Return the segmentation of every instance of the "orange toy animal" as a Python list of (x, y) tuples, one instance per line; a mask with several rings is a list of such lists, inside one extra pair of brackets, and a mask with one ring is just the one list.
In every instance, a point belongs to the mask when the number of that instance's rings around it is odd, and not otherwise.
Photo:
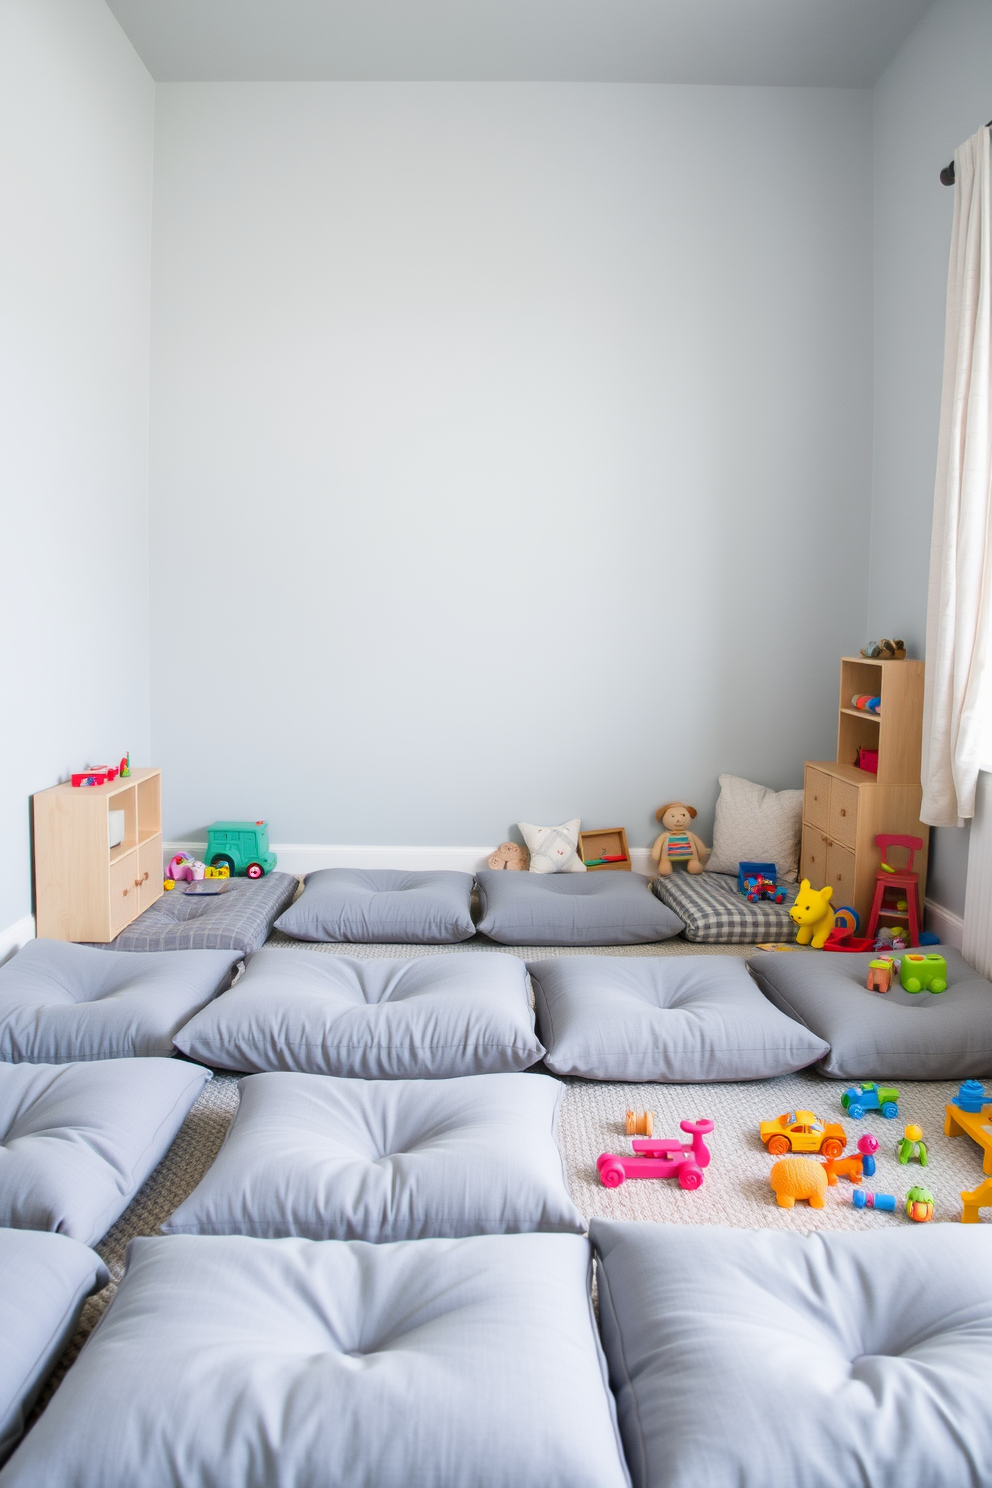
[(836, 1186), (841, 1175), (849, 1178), (852, 1184), (860, 1184), (863, 1180), (863, 1155), (859, 1153), (851, 1156), (834, 1159), (829, 1159), (821, 1164), (827, 1176), (827, 1182), (829, 1186)]
[(827, 1175), (822, 1164), (812, 1159), (791, 1157), (777, 1161), (772, 1167), (769, 1179), (771, 1185), (776, 1194), (778, 1206), (788, 1208), (794, 1207), (797, 1200), (807, 1199), (811, 1208), (824, 1208), (826, 1203)]

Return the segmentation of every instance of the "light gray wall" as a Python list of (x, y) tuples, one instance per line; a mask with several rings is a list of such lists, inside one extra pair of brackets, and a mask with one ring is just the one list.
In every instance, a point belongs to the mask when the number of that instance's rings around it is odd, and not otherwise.
[(866, 639), (871, 452), (871, 95), (841, 90), (589, 85), (166, 84), (158, 87), (153, 287), (151, 575), (153, 747), (165, 771), (167, 835), (192, 838), (216, 816), (268, 817), (275, 841), (462, 845), (499, 840), (516, 819), (626, 825), (634, 845), (652, 839), (654, 807), (675, 795), (697, 804), (705, 837), (720, 770), (795, 787), (805, 758), (834, 755), (838, 656)]
[(5, 0), (0, 7), (0, 404), (0, 488), (3, 494), (3, 620), (0, 661), (4, 709), (0, 748), (0, 928), (16, 922), (32, 910), (28, 796), (83, 765), (130, 749), (135, 763), (147, 762), (149, 742), (147, 521), (148, 323), (154, 86), (103, 0)]
[[(930, 538), (942, 368), (944, 313), (954, 189), (940, 185), (938, 172), (952, 158), (955, 147), (992, 117), (992, 5), (986, 0), (946, 0), (930, 9), (874, 89), (875, 263), (875, 441), (869, 628), (872, 636), (901, 634), (917, 656), (924, 654)], [(967, 828), (934, 832), (928, 895), (958, 914), (963, 912), (967, 857)]]

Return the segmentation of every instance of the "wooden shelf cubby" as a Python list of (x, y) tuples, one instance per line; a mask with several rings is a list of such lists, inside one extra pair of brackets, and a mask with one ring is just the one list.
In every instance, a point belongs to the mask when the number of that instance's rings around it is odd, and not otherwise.
[[(874, 837), (882, 832), (919, 836), (925, 844), (915, 863), (920, 872), (921, 904), (925, 888), (929, 830), (919, 819), (922, 791), (920, 780), (924, 662), (910, 660), (882, 661), (856, 657), (841, 658), (837, 760), (805, 762), (801, 875), (817, 888), (831, 885), (833, 906), (851, 905), (866, 923), (871, 905), (880, 858)], [(852, 696), (865, 694), (881, 697), (879, 715), (851, 708)], [(855, 762), (859, 747), (878, 751), (878, 774), (860, 769)]]
[[(109, 942), (163, 893), (162, 868), (161, 778), (159, 769), (133, 769), (130, 776), (96, 787), (73, 787), (65, 782), (33, 796), (36, 919), (38, 936), (68, 941)], [(124, 833), (120, 845), (110, 848), (110, 812), (124, 812)]]

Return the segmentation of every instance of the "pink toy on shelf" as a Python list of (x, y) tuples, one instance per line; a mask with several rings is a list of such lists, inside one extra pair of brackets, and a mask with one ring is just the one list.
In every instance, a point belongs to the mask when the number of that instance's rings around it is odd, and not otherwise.
[(180, 854), (173, 857), (169, 864), (165, 875), (168, 880), (194, 882), (205, 878), (205, 865), (201, 862), (186, 855)]
[(696, 1121), (681, 1120), (680, 1128), (692, 1137), (691, 1144), (685, 1145), (677, 1139), (633, 1139), (634, 1157), (603, 1153), (596, 1161), (601, 1182), (608, 1188), (618, 1187), (628, 1178), (668, 1178), (677, 1176), (681, 1187), (688, 1190), (698, 1189), (703, 1183), (703, 1169), (710, 1163), (711, 1155), (702, 1138), (713, 1131), (713, 1121), (702, 1117)]

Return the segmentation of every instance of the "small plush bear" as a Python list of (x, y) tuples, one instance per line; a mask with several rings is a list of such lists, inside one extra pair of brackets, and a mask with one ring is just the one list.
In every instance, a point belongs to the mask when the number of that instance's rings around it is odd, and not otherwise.
[(490, 869), (526, 871), (529, 865), (529, 855), (526, 848), (511, 841), (505, 841), (490, 856), (487, 861)]
[(695, 808), (680, 802), (671, 802), (659, 808), (656, 814), (656, 820), (660, 821), (666, 830), (656, 838), (651, 850), (651, 857), (657, 861), (659, 874), (663, 876), (670, 876), (675, 863), (684, 862), (690, 874), (700, 874), (710, 851), (695, 834), (687, 830), (690, 822), (697, 814)]

